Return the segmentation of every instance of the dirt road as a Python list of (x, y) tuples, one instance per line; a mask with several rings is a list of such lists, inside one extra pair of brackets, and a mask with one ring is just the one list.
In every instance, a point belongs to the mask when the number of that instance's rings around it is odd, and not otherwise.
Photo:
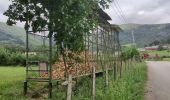
[(170, 62), (159, 62), (149, 61), (147, 62), (148, 68), (148, 80), (147, 87), (146, 91), (145, 100), (170, 100)]

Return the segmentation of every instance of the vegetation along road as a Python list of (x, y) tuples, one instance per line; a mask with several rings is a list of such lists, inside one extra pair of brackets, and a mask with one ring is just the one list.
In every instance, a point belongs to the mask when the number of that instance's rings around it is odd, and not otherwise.
[(147, 87), (146, 96), (146, 100), (170, 100), (170, 80), (169, 76), (170, 72), (170, 62), (160, 61), (149, 61), (147, 62), (148, 68), (148, 80)]

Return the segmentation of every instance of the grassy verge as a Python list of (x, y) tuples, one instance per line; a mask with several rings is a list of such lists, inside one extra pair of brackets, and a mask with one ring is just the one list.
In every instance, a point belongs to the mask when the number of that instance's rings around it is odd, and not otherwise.
[(168, 50), (165, 50), (161, 51), (148, 51), (149, 55), (152, 56), (156, 56), (157, 55), (163, 59), (159, 59), (162, 61), (170, 61), (170, 52), (166, 51)]
[(110, 81), (109, 86), (106, 93), (105, 90), (103, 93), (102, 89), (97, 88), (97, 100), (143, 100), (144, 98), (144, 90), (145, 84), (147, 77), (147, 71), (146, 64), (144, 63), (140, 63), (138, 64), (134, 64), (136, 65), (132, 66), (128, 73), (124, 73), (123, 78), (116, 79), (118, 80), (114, 82), (115, 81)]
[[(135, 66), (131, 66), (129, 70), (123, 72), (123, 77), (121, 78), (117, 78), (116, 82), (115, 80), (114, 82), (113, 77), (112, 70), (109, 74), (109, 86), (110, 87), (106, 88), (105, 83), (105, 79), (102, 75), (96, 78), (96, 100), (143, 100), (144, 96), (144, 89), (147, 73), (146, 74), (147, 70), (145, 63), (137, 63), (133, 65)], [(13, 67), (15, 68), (9, 67), (0, 67), (0, 99), (3, 100), (26, 100), (26, 97), (24, 97), (22, 92), (23, 90), (23, 83), (25, 76), (24, 68), (20, 67)], [(85, 78), (80, 78), (79, 77), (77, 86), (73, 86), (74, 95), (72, 96), (73, 100), (90, 100), (92, 99), (91, 92), (92, 90), (91, 85), (92, 87), (91, 77), (83, 77)], [(60, 86), (57, 87), (53, 87), (53, 99), (56, 100), (65, 100), (65, 96), (66, 92), (65, 91), (66, 87), (58, 85)], [(56, 84), (55, 82), (52, 84)]]
[(170, 52), (166, 51), (168, 50), (165, 50), (161, 51), (148, 51), (149, 54), (153, 56), (155, 56), (157, 53), (160, 57), (165, 56), (170, 56)]
[[(107, 89), (105, 83), (105, 79), (103, 76), (97, 77), (96, 82), (96, 100), (144, 100), (144, 93), (145, 83), (147, 79), (147, 71), (146, 64), (144, 63), (137, 63), (130, 67), (131, 68), (127, 71), (124, 71), (123, 76), (122, 78), (118, 78), (120, 77), (118, 76), (116, 81), (113, 80), (113, 77), (112, 70), (109, 74), (109, 86)], [(73, 100), (92, 100), (91, 92), (92, 90), (92, 84), (91, 79), (90, 77), (86, 78), (88, 77), (79, 79), (78, 85), (77, 93), (73, 95)], [(55, 98), (59, 98), (62, 100), (65, 98), (64, 91), (65, 90), (60, 91), (58, 90), (54, 96)]]

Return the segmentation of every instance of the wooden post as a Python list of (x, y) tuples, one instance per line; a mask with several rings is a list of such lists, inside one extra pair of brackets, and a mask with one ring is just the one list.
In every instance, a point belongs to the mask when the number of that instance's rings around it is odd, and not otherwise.
[(68, 82), (67, 95), (67, 100), (71, 100), (72, 96), (72, 75), (69, 75), (68, 78)]
[(106, 89), (108, 86), (108, 79), (109, 81), (108, 76), (108, 65), (106, 65)]
[(95, 100), (95, 96), (96, 94), (95, 92), (96, 88), (95, 90), (96, 86), (96, 76), (95, 72), (96, 74), (95, 69), (96, 71), (95, 66), (93, 66), (93, 86), (92, 87), (93, 91), (92, 89), (93, 100)]

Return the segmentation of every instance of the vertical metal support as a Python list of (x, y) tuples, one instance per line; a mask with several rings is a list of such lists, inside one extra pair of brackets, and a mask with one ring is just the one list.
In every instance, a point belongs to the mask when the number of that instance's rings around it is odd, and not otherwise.
[(25, 81), (24, 84), (24, 95), (27, 95), (27, 81)]
[[(92, 64), (92, 68), (91, 66), (92, 70), (91, 68), (92, 72), (92, 92), (93, 100), (95, 100), (95, 80), (96, 82), (95, 75), (95, 68), (94, 64)], [(92, 40), (91, 44), (92, 48), (92, 58), (90, 62), (92, 62), (90, 63), (94, 63), (94, 55), (93, 51), (94, 47), (93, 48), (94, 44), (94, 29), (92, 29)]]
[(116, 65), (116, 59), (117, 61), (116, 52), (116, 43), (117, 45), (116, 40), (116, 33), (114, 31), (114, 73), (113, 71), (114, 75), (114, 80), (116, 80), (116, 75), (117, 71), (115, 70), (117, 70)]
[[(27, 86), (28, 84), (27, 85), (28, 73), (28, 55), (29, 49), (28, 44), (29, 46), (28, 35), (28, 19), (26, 17), (26, 78), (24, 84), (24, 95), (28, 94), (27, 93)], [(26, 12), (28, 12), (28, 5), (27, 3)], [(29, 1), (28, 2), (29, 4)]]
[[(105, 43), (104, 41), (105, 47), (105, 67), (106, 73), (105, 71), (106, 76), (105, 74), (106, 78), (106, 88), (108, 88), (109, 80), (108, 68), (109, 58), (109, 50), (108, 46), (109, 48), (108, 43), (108, 39), (107, 41), (108, 37), (107, 37), (109, 33), (107, 33), (107, 31), (105, 31), (106, 33), (104, 35), (104, 39)], [(105, 30), (107, 30), (107, 25), (106, 27), (105, 25), (106, 29)]]
[(122, 78), (122, 63), (123, 65), (122, 60), (121, 58), (120, 65), (120, 78)]
[(108, 70), (108, 65), (106, 63), (106, 86), (107, 88), (109, 83)]
[(24, 84), (24, 95), (28, 94), (27, 93), (27, 86), (28, 72), (28, 50), (29, 52), (28, 48), (29, 50), (28, 45), (28, 29), (26, 32), (26, 78)]
[(52, 33), (48, 34), (50, 35), (49, 38), (49, 92), (48, 97), (51, 98), (52, 98)]
[(52, 97), (52, 82), (49, 82), (49, 94), (48, 95), (51, 100)]
[(97, 46), (97, 65), (99, 62), (99, 57), (98, 59), (99, 53), (99, 38), (98, 40), (99, 36), (98, 30), (99, 31), (97, 26), (97, 34), (96, 32), (97, 36), (96, 44)]
[(115, 58), (114, 53), (114, 43), (115, 45), (113, 32), (112, 26), (110, 26), (110, 33), (111, 39), (110, 37), (111, 49), (111, 58), (112, 56), (111, 63), (112, 69), (114, 72), (114, 60), (115, 62), (114, 56)]

